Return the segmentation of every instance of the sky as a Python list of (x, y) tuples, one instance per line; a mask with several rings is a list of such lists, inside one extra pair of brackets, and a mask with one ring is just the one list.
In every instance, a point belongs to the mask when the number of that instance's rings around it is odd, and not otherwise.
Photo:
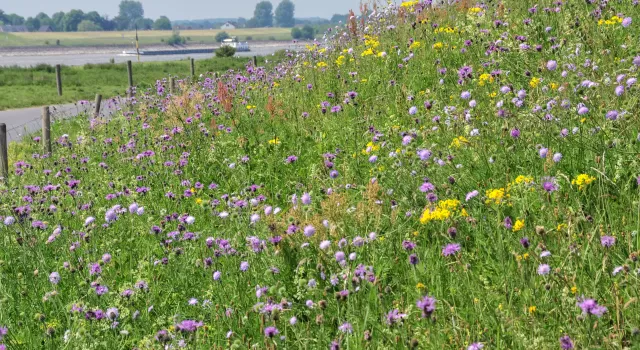
[[(146, 17), (155, 19), (163, 15), (167, 16), (172, 20), (189, 20), (211, 18), (232, 18), (243, 17), (248, 18), (252, 17), (255, 6), (259, 0), (138, 0), (142, 2)], [(60, 11), (68, 11), (72, 9), (80, 9), (86, 12), (95, 10), (102, 15), (108, 15), (111, 19), (117, 15), (119, 0), (0, 0), (0, 8), (7, 13), (15, 13), (26, 18), (35, 15), (40, 12), (45, 12), (50, 16), (54, 13)], [(320, 17), (329, 18), (335, 13), (346, 14), (350, 8), (358, 13), (360, 0), (292, 0), (296, 6), (295, 17)], [(274, 10), (281, 0), (271, 0)]]

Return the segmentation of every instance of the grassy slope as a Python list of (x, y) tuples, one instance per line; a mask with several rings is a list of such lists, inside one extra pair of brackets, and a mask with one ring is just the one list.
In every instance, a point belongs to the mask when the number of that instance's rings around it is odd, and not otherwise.
[[(56, 45), (56, 40), (60, 40), (60, 45), (72, 47), (79, 46), (130, 45), (135, 39), (135, 31), (117, 32), (62, 32), (42, 33), (38, 32), (30, 33), (0, 33), (0, 47), (17, 46), (33, 46)], [(247, 36), (251, 36), (254, 40), (268, 40), (273, 37), (277, 40), (291, 40), (291, 30), (286, 28), (253, 28), (251, 29), (240, 29), (226, 31), (233, 36), (238, 36), (241, 40), (245, 40)], [(221, 30), (184, 30), (179, 33), (186, 38), (190, 38), (189, 43), (216, 44), (215, 36)], [(161, 44), (172, 35), (172, 31), (138, 31), (140, 45)]]
[[(84, 66), (63, 67), (62, 71), (63, 87), (63, 96), (57, 96), (55, 72), (52, 66), (41, 66), (34, 68), (0, 68), (0, 110), (11, 109), (43, 105), (49, 105), (82, 100), (91, 100), (97, 92), (105, 96), (113, 96), (124, 95), (128, 84), (126, 64), (92, 64)], [(180, 61), (137, 63), (133, 62), (134, 83), (142, 89), (155, 85), (156, 80), (169, 76), (186, 77), (190, 71), (190, 63), (186, 60)], [(228, 69), (238, 69), (246, 63), (246, 58), (215, 58), (196, 61), (196, 73), (224, 71)]]
[[(54, 155), (41, 159), (42, 143), (27, 141), (12, 149), (11, 177), (0, 197), (0, 216), (27, 212), (17, 224), (0, 228), (0, 324), (9, 326), (4, 342), (11, 348), (59, 348), (160, 349), (157, 332), (164, 330), (173, 349), (183, 340), (192, 349), (327, 349), (334, 340), (344, 349), (402, 349), (413, 343), (420, 349), (465, 349), (475, 342), (484, 343), (484, 350), (559, 349), (562, 335), (570, 336), (578, 349), (640, 348), (639, 213), (639, 86), (628, 81), (639, 76), (638, 24), (625, 28), (618, 23), (600, 25), (590, 14), (600, 3), (509, 0), (481, 12), (427, 11), (419, 21), (407, 12), (368, 22), (367, 39), (360, 27), (352, 39), (347, 35), (331, 49), (314, 48), (273, 69), (233, 72), (222, 78), (221, 85), (202, 83), (177, 96), (140, 95), (141, 109), (103, 125), (79, 118), (54, 125)], [(126, 209), (134, 202), (145, 207), (144, 215), (122, 213), (105, 227), (105, 214), (118, 203)], [(602, 17), (637, 13), (637, 7), (622, 2), (604, 7)], [(118, 308), (117, 322), (92, 319), (90, 311)], [(188, 319), (204, 322), (194, 333), (176, 330), (176, 324)], [(422, 310), (418, 302), (427, 294), (437, 299), (434, 310)], [(577, 307), (583, 295), (608, 309), (598, 309)], [(459, 243), (460, 252), (443, 257), (443, 246)], [(276, 326), (281, 334), (271, 339), (263, 334), (266, 327)], [(277, 216), (264, 214), (270, 206), (284, 208)], [(607, 235), (617, 239), (609, 248), (600, 243)], [(45, 244), (57, 224), (65, 229)], [(96, 285), (107, 286), (110, 292), (98, 297)], [(338, 252), (355, 255), (341, 265)], [(59, 284), (50, 283), (50, 272), (60, 273)], [(301, 204), (304, 192), (311, 192), (311, 204)], [(92, 264), (100, 264), (102, 273), (90, 275)], [(188, 215), (195, 217), (193, 224), (181, 223)], [(47, 230), (38, 229), (39, 220), (47, 223)], [(620, 112), (617, 117), (604, 118), (613, 110)], [(143, 279), (149, 289), (134, 286)], [(316, 234), (302, 232), (311, 224)], [(527, 10), (538, 2), (536, 15)], [(523, 39), (532, 48), (519, 49)], [(559, 6), (559, 13), (542, 9)], [(75, 304), (83, 312), (69, 312)]]

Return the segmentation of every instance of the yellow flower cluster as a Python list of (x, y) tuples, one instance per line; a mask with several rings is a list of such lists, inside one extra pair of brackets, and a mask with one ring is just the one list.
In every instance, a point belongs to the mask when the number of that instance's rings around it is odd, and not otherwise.
[(458, 31), (457, 27), (452, 28), (447, 26), (448, 27), (440, 27), (435, 29), (434, 32), (436, 34), (441, 33), (445, 33), (450, 34), (455, 33)]
[(473, 8), (469, 8), (468, 13), (472, 14), (476, 14), (482, 11), (483, 10), (479, 7), (471, 7)]
[(485, 201), (485, 204), (501, 204), (504, 200), (505, 198), (509, 198), (510, 196), (507, 191), (506, 192), (504, 188), (498, 188), (496, 189), (492, 189), (486, 190), (485, 194), (487, 198)]
[(409, 47), (409, 49), (414, 50), (412, 49), (420, 48), (421, 46), (421, 42), (417, 41), (413, 42)]
[(520, 175), (515, 179), (514, 183), (517, 184), (529, 184), (533, 183), (534, 180), (533, 177), (529, 176)]
[(361, 56), (363, 57), (371, 55), (375, 54), (374, 53), (372, 48), (368, 48), (368, 49), (362, 52)]
[(443, 221), (449, 218), (453, 215), (457, 213), (460, 217), (467, 217), (468, 215), (465, 209), (460, 207), (460, 201), (453, 199), (448, 199), (437, 202), (439, 203), (433, 208), (426, 208), (420, 218), (420, 223), (425, 224), (432, 221)]
[(579, 190), (583, 190), (586, 186), (590, 184), (597, 179), (587, 174), (581, 174), (571, 181), (572, 185), (577, 185)]
[(342, 55), (338, 57), (335, 62), (338, 66), (340, 66), (344, 64), (346, 60), (345, 56)]
[(610, 18), (612, 19), (606, 20), (601, 19), (598, 21), (598, 25), (600, 26), (604, 24), (605, 25), (612, 25), (621, 24), (623, 21), (623, 19), (617, 16), (614, 16)]
[(380, 44), (376, 37), (368, 35), (365, 35), (365, 45), (369, 47), (374, 49), (378, 47)]
[(542, 79), (534, 77), (530, 80), (529, 85), (531, 88), (535, 88), (540, 84), (541, 80)]
[(523, 229), (525, 225), (525, 221), (521, 219), (517, 219), (515, 223), (513, 225), (512, 231), (515, 232), (517, 232)]
[(246, 106), (247, 111), (248, 110), (249, 110), (257, 108), (257, 106), (248, 104)]
[(450, 147), (460, 148), (461, 146), (469, 144), (469, 140), (463, 136), (459, 136), (459, 137), (453, 139), (451, 144)]
[(479, 76), (478, 86), (484, 86), (488, 81), (488, 83), (492, 83), (494, 82), (494, 78), (491, 74), (485, 73), (484, 73)]
[(277, 137), (276, 137), (273, 139), (268, 141), (269, 144), (275, 145), (279, 145), (281, 143), (279, 138)]
[(438, 50), (442, 49), (444, 46), (442, 42), (437, 42), (432, 45), (432, 47), (433, 49)]
[(322, 61), (319, 62), (315, 65), (319, 68), (323, 68), (328, 66), (328, 64), (326, 62)]
[(420, 2), (418, 1), (405, 1), (407, 2), (403, 2), (400, 6), (402, 7), (409, 8), (414, 6)]
[(363, 155), (378, 151), (380, 148), (380, 146), (373, 143), (374, 142), (370, 142), (366, 144), (366, 149), (363, 149), (362, 152)]

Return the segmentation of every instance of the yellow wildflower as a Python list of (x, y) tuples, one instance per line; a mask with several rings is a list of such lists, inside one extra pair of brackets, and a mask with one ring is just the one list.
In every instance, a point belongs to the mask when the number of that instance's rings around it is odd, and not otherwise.
[(529, 85), (531, 88), (535, 88), (540, 84), (541, 80), (540, 78), (532, 77), (532, 78), (529, 83)]
[(473, 7), (469, 9), (468, 12), (472, 14), (476, 14), (482, 11), (482, 9), (478, 7)]
[(587, 174), (581, 174), (571, 181), (572, 185), (577, 185), (579, 190), (583, 190), (586, 186), (590, 184), (597, 179)]
[(529, 176), (520, 175), (515, 179), (515, 183), (518, 184), (523, 184), (521, 183), (529, 184), (533, 183), (533, 177)]
[(424, 289), (425, 287), (426, 286), (422, 283), (420, 282), (416, 284), (416, 289)]
[(327, 63), (326, 63), (322, 61), (320, 62), (319, 62), (315, 65), (319, 68), (327, 67), (328, 66)]
[(504, 198), (506, 193), (504, 188), (500, 188), (496, 189), (490, 189), (485, 192), (487, 198), (485, 202), (487, 204), (501, 204)]
[(469, 140), (467, 139), (463, 136), (459, 136), (459, 137), (453, 139), (451, 144), (450, 147), (460, 148), (461, 146), (469, 144)]
[(444, 45), (443, 44), (442, 42), (437, 42), (432, 45), (432, 47), (433, 49), (438, 50), (442, 49)]
[(518, 219), (514, 224), (512, 230), (513, 232), (517, 232), (524, 228), (525, 224), (525, 221), (521, 219)]
[(275, 145), (279, 145), (281, 143), (278, 137), (276, 137), (273, 139), (268, 141), (269, 144)]
[(578, 290), (576, 286), (572, 286), (571, 289), (571, 293), (575, 295), (576, 294)]
[(409, 47), (410, 50), (417, 49), (415, 48), (420, 48), (421, 46), (421, 42), (417, 41), (413, 42)]
[(203, 200), (201, 198), (197, 198), (195, 201), (197, 205), (198, 204), (199, 205), (203, 203)]
[(418, 1), (405, 1), (407, 2), (404, 2), (399, 6), (403, 7), (407, 7), (405, 8), (412, 7), (420, 2)]
[(362, 52), (361, 56), (363, 57), (371, 55), (375, 54), (374, 53), (372, 48), (368, 48), (368, 49)]
[(531, 314), (535, 313), (537, 309), (536, 306), (530, 306), (528, 309), (529, 313)]
[(338, 57), (335, 62), (338, 66), (340, 66), (344, 64), (346, 59), (345, 60), (345, 56), (342, 55)]
[(492, 74), (484, 73), (479, 76), (478, 86), (484, 86), (487, 82), (492, 83), (494, 82), (494, 80), (493, 76), (490, 75)]

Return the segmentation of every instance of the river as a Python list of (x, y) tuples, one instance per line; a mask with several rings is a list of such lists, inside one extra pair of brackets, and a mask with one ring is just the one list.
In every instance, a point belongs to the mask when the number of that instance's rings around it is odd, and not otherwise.
[[(116, 63), (122, 63), (129, 60), (136, 61), (137, 57), (128, 55), (122, 55), (123, 50), (119, 48), (108, 49), (102, 48), (88, 48), (84, 49), (80, 48), (69, 48), (66, 53), (64, 49), (40, 51), (32, 48), (27, 48), (23, 51), (14, 49), (8, 50), (4, 48), (0, 48), (0, 67), (18, 66), (23, 67), (28, 67), (40, 64), (46, 64), (53, 65), (60, 64), (70, 66), (80, 66), (91, 63), (92, 64), (109, 63), (112, 58)], [(300, 50), (304, 45), (279, 42), (277, 43), (254, 44), (250, 45), (251, 52), (240, 52), (235, 55), (241, 57), (262, 56), (268, 56), (280, 50)], [(214, 57), (213, 53), (209, 54), (184, 54), (149, 56), (140, 56), (140, 62), (165, 61), (172, 61), (193, 58), (197, 60), (205, 59)]]

